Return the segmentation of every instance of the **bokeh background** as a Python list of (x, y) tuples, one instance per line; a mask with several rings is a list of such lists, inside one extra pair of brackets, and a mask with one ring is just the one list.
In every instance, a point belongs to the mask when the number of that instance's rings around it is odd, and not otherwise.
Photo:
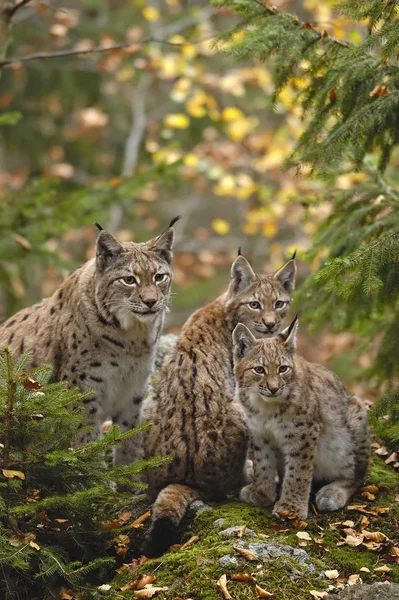
[[(143, 241), (160, 233), (174, 216), (182, 215), (177, 229), (174, 294), (167, 329), (176, 333), (189, 315), (224, 290), (239, 246), (258, 271), (273, 272), (297, 249), (299, 285), (323, 258), (306, 263), (300, 259), (309, 248), (316, 224), (332, 210), (328, 201), (320, 202), (324, 184), (303, 174), (281, 169), (303, 129), (302, 113), (293, 101), (297, 90), (305, 83), (299, 78), (276, 99), (269, 64), (236, 60), (214, 45), (215, 35), (233, 26), (237, 18), (230, 9), (215, 9), (208, 2), (117, 0), (62, 1), (29, 3), (16, 14), (7, 55), (16, 57), (38, 52), (62, 52), (131, 43), (125, 47), (97, 53), (68, 55), (24, 62), (14, 61), (3, 70), (0, 82), (0, 110), (8, 115), (1, 127), (0, 154), (0, 281), (0, 321), (20, 308), (51, 294), (70, 270), (93, 255), (96, 235), (93, 219), (123, 240)], [(334, 368), (353, 389), (372, 400), (375, 391), (356, 376), (372, 359), (372, 351), (362, 352), (356, 334), (330, 332), (328, 328), (311, 335), (303, 323), (301, 333), (301, 352), (309, 359), (325, 362)], [(294, 11), (302, 20), (311, 20), (337, 38), (359, 39), (362, 34), (334, 11), (329, 0), (275, 1), (277, 8)], [(363, 174), (349, 173), (339, 176), (336, 186), (347, 190), (362, 179)]]

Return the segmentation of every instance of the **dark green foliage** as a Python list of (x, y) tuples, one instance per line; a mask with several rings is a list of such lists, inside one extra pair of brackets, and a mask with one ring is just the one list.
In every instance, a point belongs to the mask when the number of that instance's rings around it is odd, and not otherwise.
[[(135, 195), (150, 182), (168, 178), (171, 183), (177, 165), (152, 167), (145, 170), (131, 178), (120, 179), (120, 181), (106, 181), (92, 185), (90, 188), (76, 186), (49, 179), (37, 179), (17, 192), (9, 193), (2, 197), (2, 209), (0, 213), (0, 281), (1, 287), (0, 298), (4, 315), (9, 315), (27, 304), (26, 294), (30, 292), (32, 296), (32, 303), (42, 297), (35, 286), (37, 281), (41, 279), (41, 268), (54, 264), (64, 268), (65, 274), (77, 265), (75, 257), (69, 261), (63, 260), (59, 252), (52, 249), (48, 242), (52, 239), (59, 239), (62, 234), (72, 229), (92, 225), (95, 219), (106, 224), (109, 220), (109, 210), (116, 202), (124, 214), (130, 213), (129, 223), (131, 223)], [(26, 292), (21, 300), (21, 284)], [(18, 278), (20, 285), (14, 286)]]
[[(115, 426), (100, 440), (83, 447), (72, 449), (70, 443), (76, 431), (85, 421), (79, 405), (84, 397), (77, 389), (68, 389), (65, 383), (47, 384), (52, 371), (48, 365), (27, 372), (29, 357), (24, 355), (13, 364), (9, 351), (5, 350), (0, 355), (0, 595), (3, 600), (41, 599), (59, 597), (57, 589), (62, 585), (87, 595), (103, 581), (104, 574), (115, 564), (115, 552), (109, 548), (110, 542), (121, 530), (104, 528), (104, 524), (115, 520), (115, 515), (128, 503), (134, 486), (131, 482), (131, 476), (163, 461), (156, 458), (127, 467), (105, 468), (106, 452), (127, 437), (141, 432), (146, 426), (121, 434)], [(130, 492), (125, 494), (114, 492), (113, 482), (129, 486)]]
[[(232, 39), (232, 34), (245, 28), (246, 36), (230, 45), (227, 52), (239, 58), (254, 58), (264, 61), (273, 57), (274, 64), (273, 76), (277, 95), (288, 82), (295, 87), (297, 78), (305, 78), (306, 84), (302, 91), (298, 91), (297, 101), (307, 119), (307, 126), (287, 164), (299, 168), (304, 165), (309, 165), (313, 168), (338, 164), (343, 158), (350, 159), (356, 168), (361, 168), (363, 159), (368, 151), (375, 150), (379, 153), (379, 165), (382, 169), (387, 165), (393, 149), (399, 144), (399, 71), (397, 61), (397, 53), (399, 49), (399, 10), (396, 2), (382, 3), (378, 0), (367, 2), (348, 1), (337, 4), (340, 11), (353, 19), (355, 26), (362, 32), (361, 20), (369, 19), (369, 28), (358, 45), (332, 37), (312, 23), (300, 20), (294, 15), (280, 12), (276, 8), (254, 0), (216, 0), (217, 7), (227, 5), (243, 16), (243, 20), (236, 26), (235, 30), (219, 37), (224, 41)], [(385, 86), (387, 91), (373, 92), (377, 86)]]
[[(337, 331), (351, 331), (359, 334), (361, 352), (371, 351), (377, 356), (366, 374), (381, 391), (393, 390), (398, 386), (399, 370), (398, 351), (399, 339), (399, 193), (393, 168), (383, 175), (399, 142), (399, 7), (396, 1), (364, 0), (345, 0), (338, 3), (336, 9), (351, 20), (359, 42), (334, 38), (317, 25), (300, 19), (257, 0), (216, 0), (216, 5), (231, 7), (241, 18), (235, 29), (222, 35), (221, 40), (230, 42), (226, 51), (237, 57), (271, 61), (276, 97), (287, 84), (297, 90), (296, 103), (301, 109), (306, 125), (304, 131), (285, 166), (300, 170), (305, 167), (331, 185), (320, 199), (302, 198), (298, 200), (306, 207), (327, 200), (331, 213), (317, 226), (312, 248), (304, 257), (320, 265), (309, 278), (296, 297), (297, 308), (314, 329), (328, 325)], [(374, 415), (387, 415), (389, 419), (375, 420), (375, 429), (391, 443), (397, 443), (399, 394), (392, 393), (377, 403)], [(338, 189), (337, 176), (354, 170), (363, 171), (364, 177), (350, 189)], [(233, 34), (244, 30), (245, 35), (234, 38)]]

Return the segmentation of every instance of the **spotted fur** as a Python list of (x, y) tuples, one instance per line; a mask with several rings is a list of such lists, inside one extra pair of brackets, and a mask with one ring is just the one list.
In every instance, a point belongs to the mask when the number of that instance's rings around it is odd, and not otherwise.
[[(170, 292), (172, 276), (171, 264), (174, 229), (171, 225), (162, 235), (146, 243), (121, 243), (105, 231), (101, 231), (97, 239), (96, 256), (68, 276), (61, 286), (53, 295), (30, 307), (22, 310), (5, 322), (0, 328), (0, 346), (8, 346), (15, 356), (28, 351), (32, 356), (33, 364), (51, 363), (54, 381), (64, 380), (84, 391), (93, 389), (93, 395), (84, 400), (88, 424), (93, 426), (93, 431), (84, 435), (78, 435), (75, 444), (85, 443), (100, 436), (102, 423), (107, 418), (112, 418), (124, 431), (137, 425), (140, 407), (153, 364), (154, 356), (161, 332)], [(125, 442), (116, 458), (116, 462), (127, 463), (137, 456), (137, 443), (132, 439)]]
[[(297, 324), (295, 319), (291, 326), (274, 337), (258, 341), (244, 325), (239, 324), (233, 332), (234, 343), (235, 375), (237, 383), (237, 396), (246, 413), (253, 440), (254, 462), (254, 481), (241, 490), (240, 496), (243, 501), (261, 506), (274, 505), (274, 514), (285, 514), (295, 511), (302, 519), (307, 517), (311, 480), (327, 482), (316, 494), (316, 505), (320, 511), (331, 511), (341, 509), (362, 482), (367, 469), (370, 445), (366, 409), (361, 400), (348, 392), (335, 374), (321, 365), (308, 362), (295, 354)], [(280, 499), (276, 502), (276, 470), (282, 483)]]
[(274, 275), (256, 275), (244, 256), (239, 256), (232, 266), (231, 281), (228, 291), (209, 305), (196, 311), (184, 326), (175, 347), (166, 360), (160, 373), (155, 394), (144, 401), (142, 418), (154, 422), (144, 440), (145, 455), (166, 454), (174, 458), (171, 463), (148, 472), (149, 496), (155, 501), (148, 553), (159, 554), (176, 539), (178, 527), (190, 502), (197, 497), (208, 499), (222, 498), (230, 491), (243, 485), (245, 480), (244, 467), (246, 459), (248, 436), (244, 415), (239, 403), (234, 400), (235, 386), (232, 359), (232, 331), (239, 320), (243, 320), (257, 336), (264, 335), (278, 327), (288, 310), (296, 270), (294, 261), (290, 261)]

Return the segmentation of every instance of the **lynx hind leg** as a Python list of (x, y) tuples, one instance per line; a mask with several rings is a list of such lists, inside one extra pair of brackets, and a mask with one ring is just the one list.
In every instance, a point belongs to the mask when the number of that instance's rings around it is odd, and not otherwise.
[(334, 511), (342, 508), (356, 491), (363, 481), (367, 471), (370, 451), (370, 436), (368, 426), (368, 421), (366, 408), (361, 400), (355, 396), (352, 396), (349, 401), (346, 417), (352, 443), (351, 454), (353, 456), (348, 456), (348, 464), (344, 465), (341, 474), (341, 478), (334, 481), (320, 489), (316, 496), (316, 502), (317, 508), (321, 511)]
[(329, 512), (338, 510), (344, 507), (349, 499), (356, 490), (358, 486), (353, 481), (337, 480), (321, 488), (316, 495), (316, 507), (322, 512)]

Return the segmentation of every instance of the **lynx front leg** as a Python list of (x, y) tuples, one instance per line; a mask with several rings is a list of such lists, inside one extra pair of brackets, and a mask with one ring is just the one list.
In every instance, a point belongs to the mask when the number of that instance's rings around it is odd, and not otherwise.
[(241, 500), (247, 503), (262, 506), (267, 506), (274, 503), (276, 496), (276, 484), (275, 480), (277, 460), (274, 450), (270, 444), (261, 438), (253, 440), (253, 482), (241, 489), (240, 496)]
[(313, 472), (313, 465), (315, 449), (309, 449), (309, 443), (305, 443), (299, 450), (293, 447), (289, 449), (286, 455), (286, 462), (281, 494), (280, 500), (274, 506), (273, 513), (277, 516), (282, 517), (291, 512), (298, 513), (299, 518), (303, 519), (307, 518), (310, 490)]
[[(114, 449), (114, 464), (116, 465), (121, 464), (128, 465), (143, 458), (143, 449), (142, 436), (139, 434), (128, 438)], [(134, 428), (139, 424), (139, 417), (142, 401), (142, 397), (136, 397), (116, 415), (112, 421), (119, 426), (122, 433)]]
[[(72, 446), (75, 447), (83, 446), (93, 441), (100, 439), (102, 434), (102, 426), (104, 419), (103, 411), (101, 404), (96, 396), (92, 396), (83, 399), (86, 414), (85, 423), (80, 426), (78, 432), (72, 441)], [(86, 431), (80, 431), (83, 427), (90, 426), (90, 430)]]

